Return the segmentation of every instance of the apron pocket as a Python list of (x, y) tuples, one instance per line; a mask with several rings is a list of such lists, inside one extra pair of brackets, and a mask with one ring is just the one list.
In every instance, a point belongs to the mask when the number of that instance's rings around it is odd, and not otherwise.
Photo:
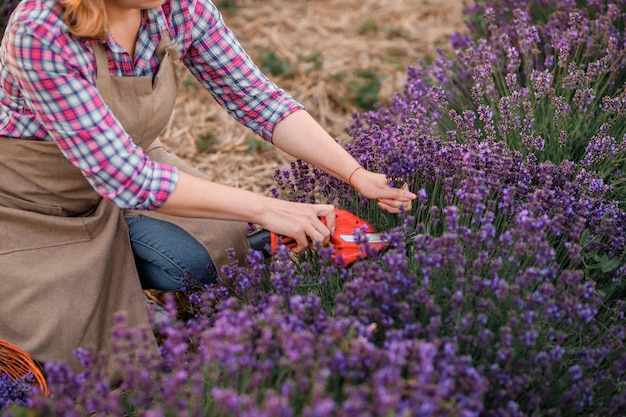
[(91, 239), (83, 218), (79, 217), (63, 217), (8, 207), (0, 207), (0, 215), (2, 226), (0, 240), (0, 255), (20, 251), (53, 247), (87, 241)]
[(32, 212), (55, 216), (61, 216), (63, 212), (62, 208), (57, 206), (48, 206), (36, 203), (31, 202), (18, 198), (14, 197), (0, 191), (0, 206), (21, 210), (24, 210)]

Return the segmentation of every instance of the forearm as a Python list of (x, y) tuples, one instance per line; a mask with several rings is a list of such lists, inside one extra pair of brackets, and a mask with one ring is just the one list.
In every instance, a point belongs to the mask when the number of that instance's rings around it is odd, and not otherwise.
[[(166, 201), (157, 211), (167, 214), (185, 217), (206, 218), (252, 222), (281, 235), (293, 237), (298, 243), (297, 251), (304, 249), (312, 242), (320, 242), (327, 245), (330, 236), (330, 232), (334, 227), (334, 209), (333, 205), (317, 204), (303, 204), (268, 197), (246, 190), (222, 185), (180, 171), (178, 183)], [(322, 223), (321, 218), (325, 218), (326, 224)]]
[(342, 147), (324, 131), (322, 127), (305, 111), (297, 111), (278, 123), (274, 129), (273, 142), (277, 147), (295, 157), (303, 160), (311, 164), (333, 176), (348, 183), (366, 198), (377, 199), (380, 207), (393, 213), (409, 210), (411, 206), (411, 201), (417, 196), (403, 188), (391, 188), (384, 174), (371, 172), (365, 169), (360, 169), (359, 163)]
[(326, 172), (334, 177), (347, 182), (351, 173), (359, 166), (358, 162), (342, 147), (305, 111), (301, 110), (293, 113), (278, 123), (274, 129), (273, 138), (274, 145), (291, 155), (307, 162)]
[(207, 218), (228, 220), (247, 221), (257, 223), (262, 223), (263, 214), (268, 210), (270, 198), (243, 189), (227, 186), (188, 174), (180, 171), (177, 185), (166, 201), (157, 211), (166, 214), (186, 217)]

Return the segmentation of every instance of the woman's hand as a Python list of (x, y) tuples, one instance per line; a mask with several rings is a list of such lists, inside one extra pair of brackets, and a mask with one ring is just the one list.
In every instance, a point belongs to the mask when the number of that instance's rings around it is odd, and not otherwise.
[(398, 188), (391, 187), (385, 175), (368, 171), (363, 168), (359, 168), (352, 173), (349, 183), (362, 195), (367, 198), (378, 200), (378, 207), (392, 213), (408, 212), (412, 207), (412, 202), (417, 196), (408, 190), (408, 186), (405, 182), (404, 187)]
[(264, 228), (280, 235), (291, 237), (297, 242), (297, 247), (292, 250), (297, 253), (308, 247), (313, 247), (318, 242), (323, 246), (328, 244), (335, 227), (335, 210), (332, 205), (324, 204), (310, 204), (290, 202), (276, 199), (272, 205), (267, 211), (262, 222), (260, 225)]

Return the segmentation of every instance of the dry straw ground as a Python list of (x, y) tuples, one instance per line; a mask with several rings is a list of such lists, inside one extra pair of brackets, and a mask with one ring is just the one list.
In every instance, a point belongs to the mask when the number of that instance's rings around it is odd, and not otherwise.
[[(343, 131), (355, 109), (355, 100), (364, 96), (367, 85), (379, 76), (384, 77), (377, 98), (382, 104), (403, 87), (406, 67), (432, 55), (438, 47), (449, 48), (449, 33), (464, 30), (462, 18), (463, 0), (221, 0), (216, 0), (226, 22), (255, 61), (261, 66), (272, 63), (282, 65), (281, 74), (269, 75), (279, 85), (307, 107), (308, 111), (337, 139), (344, 141), (348, 139)], [(182, 89), (174, 114), (162, 138), (169, 149), (219, 182), (264, 193), (273, 185), (272, 172), (290, 162), (289, 157), (261, 140), (236, 122), (213, 101), (212, 97), (189, 78)], [(360, 71), (370, 72), (370, 77), (359, 75)]]

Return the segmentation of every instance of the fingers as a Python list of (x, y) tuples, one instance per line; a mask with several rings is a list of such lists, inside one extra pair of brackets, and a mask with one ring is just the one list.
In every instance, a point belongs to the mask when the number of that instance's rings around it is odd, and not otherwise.
[(313, 215), (307, 217), (304, 221), (304, 225), (300, 233), (297, 233), (297, 236), (291, 236), (297, 241), (297, 246), (292, 250), (297, 253), (309, 247), (314, 248), (318, 243), (324, 246), (330, 242), (331, 232), (335, 227), (335, 208), (331, 205), (318, 204), (309, 206), (313, 208)]
[(412, 208), (412, 201), (404, 202), (399, 202), (396, 200), (389, 200), (385, 199), (383, 200), (379, 200), (377, 204), (380, 208), (386, 211), (394, 214), (398, 214), (402, 212), (409, 212)]
[(412, 209), (412, 202), (417, 196), (408, 190), (408, 184), (405, 182), (401, 188), (397, 188), (390, 186), (389, 179), (383, 174), (364, 170), (360, 170), (354, 176), (352, 181), (353, 185), (358, 183), (358, 190), (364, 197), (378, 200), (378, 207), (391, 213), (399, 213), (402, 211), (408, 211)]
[(320, 220), (325, 226), (331, 236), (333, 234), (335, 229), (336, 215), (334, 206), (325, 204), (327, 205), (315, 205), (317, 212), (317, 216)]
[(407, 182), (400, 188), (395, 188), (389, 189), (391, 196), (388, 198), (382, 198), (378, 199), (378, 206), (382, 209), (392, 213), (409, 212), (412, 208), (412, 202), (417, 196), (409, 191)]
[(328, 244), (333, 230), (335, 226), (335, 208), (331, 205), (314, 205), (316, 215), (312, 222), (313, 229), (311, 231), (308, 235), (310, 243), (309, 247), (313, 247), (317, 242), (324, 246)]

